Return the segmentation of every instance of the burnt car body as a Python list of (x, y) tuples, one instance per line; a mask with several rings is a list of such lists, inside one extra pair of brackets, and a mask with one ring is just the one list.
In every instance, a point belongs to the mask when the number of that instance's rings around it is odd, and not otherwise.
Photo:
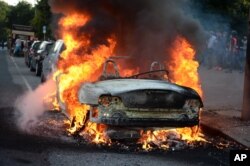
[(107, 133), (110, 138), (121, 139), (139, 137), (139, 131), (144, 130), (150, 130), (183, 127), (192, 127), (199, 124), (199, 113), (203, 105), (201, 98), (196, 91), (190, 88), (182, 86), (172, 83), (168, 80), (164, 80), (163, 75), (168, 72), (165, 70), (154, 70), (151, 65), (151, 71), (124, 78), (120, 78), (115, 64), (111, 59), (106, 63), (113, 63), (115, 67), (115, 74), (109, 74), (104, 70), (103, 74), (100, 79), (101, 80), (93, 83), (86, 83), (82, 85), (79, 91), (79, 101), (83, 104), (90, 105), (89, 116), (89, 121), (101, 124), (106, 124), (108, 127)]

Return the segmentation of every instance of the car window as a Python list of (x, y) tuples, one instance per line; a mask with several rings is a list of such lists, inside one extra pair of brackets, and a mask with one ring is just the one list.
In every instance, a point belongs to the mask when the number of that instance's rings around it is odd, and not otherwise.
[(37, 42), (35, 43), (34, 44), (33, 49), (36, 50), (38, 49), (41, 43), (42, 42)]
[(51, 49), (53, 45), (52, 42), (50, 45), (49, 43), (46, 47), (46, 51), (49, 52), (50, 52)]
[(60, 47), (60, 42), (58, 42), (54, 43), (54, 44), (51, 50), (50, 49), (50, 54), (53, 54), (57, 52), (58, 49), (59, 51)]
[(63, 44), (60, 50), (60, 54), (61, 53), (65, 50), (66, 50), (66, 46)]
[(56, 54), (58, 51), (60, 53), (66, 49), (65, 45), (63, 45), (65, 44), (61, 45), (61, 42), (56, 42), (56, 44), (55, 42), (50, 50), (49, 54)]

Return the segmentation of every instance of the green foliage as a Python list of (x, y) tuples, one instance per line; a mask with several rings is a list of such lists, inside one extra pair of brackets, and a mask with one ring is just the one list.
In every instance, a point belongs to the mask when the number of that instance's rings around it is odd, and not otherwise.
[(7, 16), (10, 10), (10, 9), (7, 3), (6, 3), (2, 1), (0, 1), (0, 33), (1, 31), (0, 36), (0, 40), (6, 40), (7, 32), (8, 34), (8, 29), (6, 27), (8, 19)]
[[(201, 10), (203, 13), (207, 13), (211, 14), (211, 13), (218, 16), (217, 18), (221, 18), (225, 19), (223, 21), (227, 20), (228, 25), (229, 29), (233, 29), (237, 30), (240, 34), (242, 34), (246, 33), (247, 29), (247, 25), (249, 12), (250, 4), (250, 0), (193, 0), (194, 3), (202, 8)], [(219, 19), (216, 21), (220, 21), (223, 19)]]
[(15, 6), (10, 6), (10, 11), (8, 17), (8, 26), (11, 27), (13, 23), (14, 24), (29, 25), (30, 25), (32, 20), (34, 16), (34, 7), (33, 9), (32, 5), (25, 1), (21, 1)]
[(51, 30), (49, 25), (50, 25), (52, 15), (50, 11), (50, 6), (48, 4), (48, 0), (39, 0), (38, 2), (37, 0), (37, 5), (35, 7), (35, 15), (32, 21), (32, 26), (33, 26), (35, 31), (38, 38), (43, 38), (42, 27), (45, 26), (46, 26), (47, 29), (46, 36), (47, 37), (51, 38), (52, 36)]

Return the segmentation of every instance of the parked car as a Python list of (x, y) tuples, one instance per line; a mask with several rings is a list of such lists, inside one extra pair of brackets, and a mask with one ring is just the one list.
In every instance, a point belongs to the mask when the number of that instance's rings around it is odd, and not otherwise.
[(28, 47), (28, 50), (24, 55), (25, 64), (29, 67), (30, 67), (31, 58), (38, 49), (41, 43), (41, 41), (37, 41), (39, 40), (35, 41), (34, 41), (30, 47), (29, 49)]
[(41, 82), (45, 82), (48, 77), (52, 72), (56, 70), (56, 65), (61, 53), (62, 53), (63, 49), (64, 51), (65, 49), (64, 41), (60, 39), (61, 40), (58, 40), (54, 43), (49, 52), (48, 57), (47, 55), (43, 61), (43, 68), (41, 76)]
[(43, 41), (40, 45), (38, 49), (31, 58), (30, 69), (31, 71), (35, 71), (36, 75), (36, 76), (40, 76), (42, 72), (42, 65), (44, 58), (48, 55), (49, 51), (53, 44), (53, 42), (45, 41)]
[[(106, 133), (112, 139), (139, 139), (141, 131), (162, 129), (184, 127), (194, 127), (199, 124), (199, 113), (203, 105), (202, 99), (194, 89), (172, 83), (168, 79), (168, 71), (161, 69), (159, 64), (159, 70), (156, 70), (151, 64), (151, 70), (147, 72), (141, 73), (128, 77), (120, 77), (117, 66), (113, 60), (108, 60), (104, 66), (103, 74), (98, 81), (91, 83), (83, 83), (79, 90), (78, 97), (81, 104), (90, 106), (89, 107), (88, 119), (84, 121), (84, 123), (88, 121), (100, 124), (108, 125)], [(111, 74), (106, 71), (106, 67), (109, 63), (114, 65), (114, 72)], [(59, 102), (62, 106), (61, 108), (66, 108), (60, 99)]]

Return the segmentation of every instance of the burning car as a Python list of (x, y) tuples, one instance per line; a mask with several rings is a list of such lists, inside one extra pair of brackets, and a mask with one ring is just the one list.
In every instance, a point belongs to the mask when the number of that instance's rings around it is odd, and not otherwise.
[[(100, 124), (104, 124), (108, 126), (106, 132), (110, 139), (116, 139), (139, 138), (141, 131), (162, 129), (182, 127), (192, 127), (199, 124), (199, 113), (203, 105), (201, 98), (197, 92), (193, 89), (172, 83), (168, 78), (168, 71), (162, 69), (159, 63), (155, 62), (151, 65), (150, 71), (138, 74), (128, 77), (120, 77), (117, 65), (114, 61), (109, 59), (104, 65), (104, 69), (99, 81), (91, 83), (86, 83), (82, 84), (78, 95), (80, 103), (89, 106), (89, 110), (88, 121)], [(114, 73), (108, 73), (106, 69), (108, 64), (113, 64)], [(160, 66), (158, 70), (154, 70), (156, 65)]]

